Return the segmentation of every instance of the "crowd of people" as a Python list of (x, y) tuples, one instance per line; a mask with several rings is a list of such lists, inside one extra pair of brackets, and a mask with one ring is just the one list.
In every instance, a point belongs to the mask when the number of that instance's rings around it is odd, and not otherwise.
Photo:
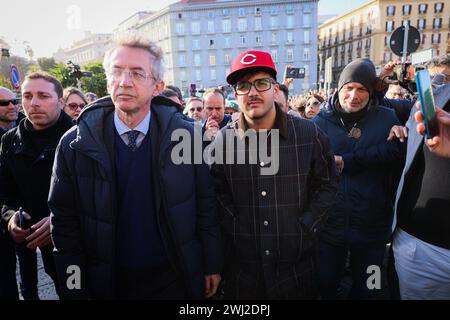
[[(290, 78), (277, 81), (279, 74), (269, 53), (256, 50), (242, 52), (234, 59), (226, 79), (228, 86), (207, 89), (202, 95), (185, 98), (178, 87), (164, 84), (163, 52), (156, 44), (140, 36), (130, 35), (118, 40), (104, 57), (108, 96), (99, 98), (76, 88), (63, 88), (58, 80), (42, 71), (26, 75), (21, 87), (22, 105), (11, 90), (0, 88), (0, 206), (0, 299), (19, 299), (19, 290), (24, 300), (39, 300), (36, 249), (41, 252), (46, 274), (50, 275), (60, 299), (149, 299), (153, 300), (216, 299), (250, 300), (309, 299), (380, 299), (379, 280), (370, 285), (372, 267), (383, 269), (388, 254), (390, 299), (450, 299), (450, 193), (450, 60), (448, 56), (434, 58), (428, 65), (433, 82), (439, 133), (429, 139), (424, 138), (423, 116), (415, 97), (389, 78), (398, 62), (389, 62), (377, 76), (373, 62), (367, 59), (357, 59), (347, 65), (339, 76), (338, 87), (330, 91), (312, 90), (301, 95), (289, 96)], [(197, 161), (196, 137), (198, 126), (204, 139), (199, 149), (225, 161)], [(347, 268), (352, 280), (351, 291), (343, 298), (340, 284)], [(188, 141), (174, 141), (174, 132), (188, 132)], [(178, 162), (173, 159), (180, 151), (180, 144), (187, 145), (181, 152), (188, 161)], [(16, 283), (16, 256), (19, 262), (20, 282)]]

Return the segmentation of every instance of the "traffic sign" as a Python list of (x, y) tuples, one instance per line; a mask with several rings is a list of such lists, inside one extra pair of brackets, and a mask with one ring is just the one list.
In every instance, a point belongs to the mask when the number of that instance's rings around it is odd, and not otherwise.
[[(411, 26), (406, 27), (402, 26), (394, 30), (390, 38), (390, 47), (393, 52), (398, 56), (408, 55), (416, 51), (420, 45), (420, 32), (415, 27)], [(404, 42), (405, 38), (405, 34), (407, 37), (407, 43), (406, 48), (404, 48), (405, 44)], [(406, 49), (406, 53), (404, 52)]]
[(14, 90), (18, 90), (20, 87), (20, 77), (18, 68), (13, 64), (11, 64), (9, 69), (10, 69), (9, 73), (11, 84)]

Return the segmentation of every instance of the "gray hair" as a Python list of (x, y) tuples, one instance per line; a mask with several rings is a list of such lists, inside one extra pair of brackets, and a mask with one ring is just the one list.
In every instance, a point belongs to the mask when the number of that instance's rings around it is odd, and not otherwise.
[(443, 56), (435, 57), (426, 63), (426, 67), (429, 68), (431, 68), (441, 66), (445, 66), (445, 65), (450, 67), (450, 55), (441, 55)]
[(150, 66), (151, 64), (151, 72), (156, 81), (161, 81), (164, 77), (164, 68), (163, 53), (160, 47), (155, 43), (148, 39), (143, 36), (136, 34), (128, 34), (123, 36), (122, 36), (115, 39), (113, 48), (107, 51), (104, 56), (103, 65), (105, 72), (109, 72), (110, 62), (110, 56), (116, 49), (120, 47), (124, 47), (137, 48), (142, 49), (150, 53), (151, 57)]

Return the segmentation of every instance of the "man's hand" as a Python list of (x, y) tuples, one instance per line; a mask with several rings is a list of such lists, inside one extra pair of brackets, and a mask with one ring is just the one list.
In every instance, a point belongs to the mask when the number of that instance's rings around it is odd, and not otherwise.
[(385, 89), (391, 84), (398, 84), (398, 80), (392, 80), (388, 78), (393, 75), (394, 70), (395, 66), (401, 64), (401, 60), (397, 60), (395, 61), (391, 61), (385, 65), (383, 69), (381, 71), (378, 77), (379, 80), (377, 82), (375, 86), (375, 90), (381, 92)]
[(394, 125), (391, 129), (389, 135), (387, 139), (387, 141), (391, 141), (395, 138), (399, 139), (401, 141), (399, 142), (404, 142), (405, 140), (408, 136), (408, 132), (406, 127), (402, 126)]
[[(431, 139), (425, 139), (425, 142), (431, 152), (432, 152), (439, 156), (444, 157), (450, 158), (450, 114), (439, 108), (436, 108), (436, 117), (439, 124), (439, 135), (434, 137)], [(419, 110), (415, 114), (415, 118), (418, 123), (416, 129), (419, 134), (424, 135), (425, 131), (425, 127), (423, 123), (423, 116), (420, 110), (420, 101), (416, 105)]]
[(282, 84), (283, 84), (289, 89), (292, 82), (293, 82), (294, 78), (287, 78), (287, 70), (295, 67), (291, 66), (292, 65), (287, 65), (284, 72), (283, 78), (283, 82)]
[(218, 122), (210, 117), (210, 119), (209, 117), (205, 126), (206, 135), (209, 140), (213, 140), (211, 139), (216, 135), (220, 128)]
[(50, 226), (50, 217), (45, 217), (37, 223), (32, 226), (31, 227), (31, 228), (34, 232), (29, 236), (25, 239), (30, 243), (27, 244), (27, 248), (31, 249), (35, 249), (38, 247), (44, 247), (51, 243)]
[(336, 167), (340, 174), (341, 172), (342, 174), (342, 172), (344, 168), (344, 161), (342, 157), (343, 156), (336, 156), (335, 154), (334, 159), (335, 157), (335, 163)]
[[(30, 235), (31, 231), (30, 229), (23, 229), (19, 227), (19, 211), (16, 211), (12, 217), (10, 219), (8, 225), (8, 232), (9, 232), (12, 239), (17, 243), (21, 243), (25, 241), (26, 237)], [(24, 212), (23, 211), (23, 215), (24, 219), (29, 220), (31, 219), (31, 217), (28, 213)]]
[(221, 280), (221, 278), (220, 274), (215, 274), (211, 275), (206, 275), (205, 278), (205, 298), (207, 299), (213, 296), (216, 292)]

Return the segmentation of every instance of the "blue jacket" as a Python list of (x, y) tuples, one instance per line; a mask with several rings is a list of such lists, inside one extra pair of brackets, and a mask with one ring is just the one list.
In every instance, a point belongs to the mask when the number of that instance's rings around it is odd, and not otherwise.
[(362, 133), (360, 139), (348, 138), (348, 133), (332, 107), (337, 98), (337, 93), (327, 101), (328, 105), (313, 120), (329, 137), (334, 154), (342, 156), (344, 161), (344, 168), (341, 174), (336, 202), (320, 235), (321, 239), (336, 245), (341, 245), (348, 241), (362, 245), (383, 241), (386, 241), (390, 233), (393, 211), (393, 198), (396, 185), (392, 168), (397, 164), (403, 165), (405, 147), (398, 141), (386, 142), (391, 128), (399, 123), (394, 111), (373, 103), (369, 106), (366, 115), (357, 123)]
[[(76, 126), (64, 135), (57, 149), (49, 197), (49, 204), (51, 211), (52, 236), (55, 247), (55, 262), (61, 284), (66, 284), (68, 276), (67, 267), (71, 265), (80, 266), (82, 277), (82, 286), (80, 290), (69, 290), (63, 285), (61, 286), (63, 298), (83, 298), (106, 299), (114, 298), (116, 273), (115, 240), (117, 217), (115, 195), (116, 190), (114, 172), (114, 125), (113, 121), (114, 107), (110, 98), (105, 97), (83, 111)], [(182, 115), (173, 107), (158, 104), (158, 97), (152, 100), (152, 119), (149, 130), (153, 158), (151, 163), (153, 174), (152, 188), (159, 225), (169, 259), (175, 268), (183, 277), (191, 297), (197, 299), (204, 298), (204, 275), (220, 273), (222, 264), (219, 220), (217, 214), (214, 188), (207, 164), (174, 164), (171, 159), (172, 150), (177, 143), (170, 140), (173, 130), (182, 128), (189, 131), (193, 138), (193, 126), (182, 119)], [(144, 197), (147, 190), (139, 190)]]

